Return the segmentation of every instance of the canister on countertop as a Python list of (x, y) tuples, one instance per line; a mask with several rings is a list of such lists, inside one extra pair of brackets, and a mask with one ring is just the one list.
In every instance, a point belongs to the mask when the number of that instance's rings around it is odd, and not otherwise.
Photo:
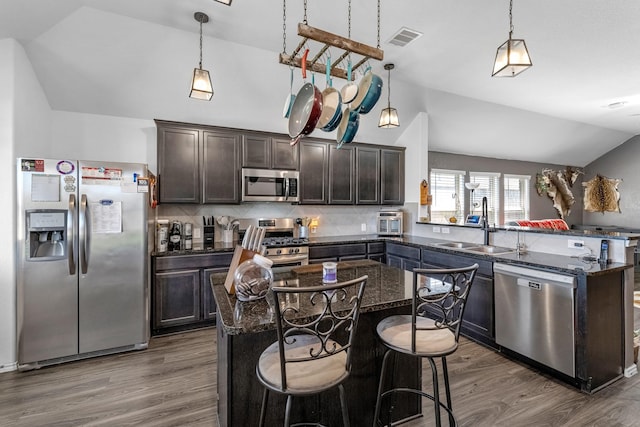
[(168, 244), (168, 240), (169, 220), (163, 219), (158, 219), (156, 227), (156, 250), (159, 254), (167, 251)]
[(187, 222), (185, 223), (184, 224), (184, 249), (187, 250), (191, 250), (192, 248), (192, 223)]
[(322, 262), (323, 270), (323, 283), (337, 283), (337, 264), (334, 262)]

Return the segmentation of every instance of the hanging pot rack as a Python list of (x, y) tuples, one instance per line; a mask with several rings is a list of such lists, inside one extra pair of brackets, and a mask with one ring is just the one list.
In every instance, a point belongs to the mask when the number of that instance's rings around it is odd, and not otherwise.
[(361, 55), (363, 58), (352, 66), (352, 71), (356, 70), (370, 59), (382, 61), (384, 58), (384, 54), (383, 50), (316, 28), (310, 26), (303, 23), (298, 23), (298, 34), (302, 39), (291, 55), (280, 53), (279, 58), (279, 63), (296, 67), (301, 69), (303, 48), (311, 39), (324, 45), (307, 63), (306, 68), (316, 72), (324, 73), (326, 64), (318, 61), (325, 53), (329, 47), (333, 47), (343, 51), (337, 59), (332, 61), (330, 72), (332, 76), (343, 79), (347, 79), (347, 70), (341, 66), (344, 60), (352, 53)]
[[(331, 76), (343, 79), (348, 79), (347, 67), (342, 63), (354, 53), (363, 57), (352, 66), (352, 72), (355, 71), (370, 59), (381, 61), (384, 59), (384, 52), (380, 47), (380, 1), (378, 0), (377, 30), (378, 46), (374, 47), (350, 39), (351, 27), (351, 5), (349, 0), (349, 25), (348, 29), (349, 37), (347, 38), (308, 25), (306, 17), (306, 0), (305, 1), (304, 22), (298, 23), (297, 34), (301, 39), (297, 46), (290, 55), (286, 53), (286, 32), (283, 33), (283, 51), (279, 56), (279, 63), (298, 68), (302, 68), (302, 58), (305, 46), (309, 47), (309, 41), (317, 42), (322, 46), (312, 58), (306, 62), (306, 68), (312, 71), (324, 74), (326, 70), (326, 64), (319, 61), (331, 46), (341, 52), (338, 58), (331, 61), (330, 72)], [(286, 0), (282, 3), (284, 7), (284, 19), (286, 20)], [(286, 30), (286, 21), (283, 24), (283, 29)], [(356, 76), (352, 75), (352, 81)]]

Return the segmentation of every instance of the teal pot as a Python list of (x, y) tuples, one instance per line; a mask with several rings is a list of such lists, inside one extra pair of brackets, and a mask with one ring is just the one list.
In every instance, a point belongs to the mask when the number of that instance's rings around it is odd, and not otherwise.
[[(331, 86), (326, 87), (322, 93), (323, 103), (322, 112), (317, 124), (316, 127), (324, 131), (329, 131), (334, 130), (337, 126), (342, 115), (342, 111), (341, 104), (342, 100), (340, 92)], [(331, 130), (329, 124), (335, 124)]]
[(358, 87), (358, 94), (351, 104), (351, 108), (358, 111), (361, 114), (366, 114), (371, 111), (379, 99), (382, 91), (383, 83), (382, 79), (368, 70), (360, 81)]
[(359, 114), (357, 111), (350, 108), (346, 108), (343, 113), (342, 118), (338, 127), (337, 132), (337, 136), (338, 148), (342, 146), (343, 144), (352, 142), (358, 130), (359, 126)]

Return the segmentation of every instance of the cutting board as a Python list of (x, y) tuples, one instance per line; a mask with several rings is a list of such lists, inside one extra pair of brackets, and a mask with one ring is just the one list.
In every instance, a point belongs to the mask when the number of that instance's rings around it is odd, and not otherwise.
[(237, 268), (241, 263), (247, 260), (252, 259), (257, 252), (246, 249), (239, 245), (235, 249), (225, 281), (225, 288), (229, 294), (235, 294), (234, 279), (234, 275)]

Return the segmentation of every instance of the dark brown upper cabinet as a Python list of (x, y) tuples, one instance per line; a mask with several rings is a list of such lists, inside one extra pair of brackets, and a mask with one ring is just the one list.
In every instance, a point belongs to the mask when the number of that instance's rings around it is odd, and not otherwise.
[(258, 133), (254, 134), (244, 134), (242, 137), (242, 167), (248, 168), (265, 169), (299, 170), (299, 146), (290, 146), (290, 139), (282, 137), (276, 137)]

